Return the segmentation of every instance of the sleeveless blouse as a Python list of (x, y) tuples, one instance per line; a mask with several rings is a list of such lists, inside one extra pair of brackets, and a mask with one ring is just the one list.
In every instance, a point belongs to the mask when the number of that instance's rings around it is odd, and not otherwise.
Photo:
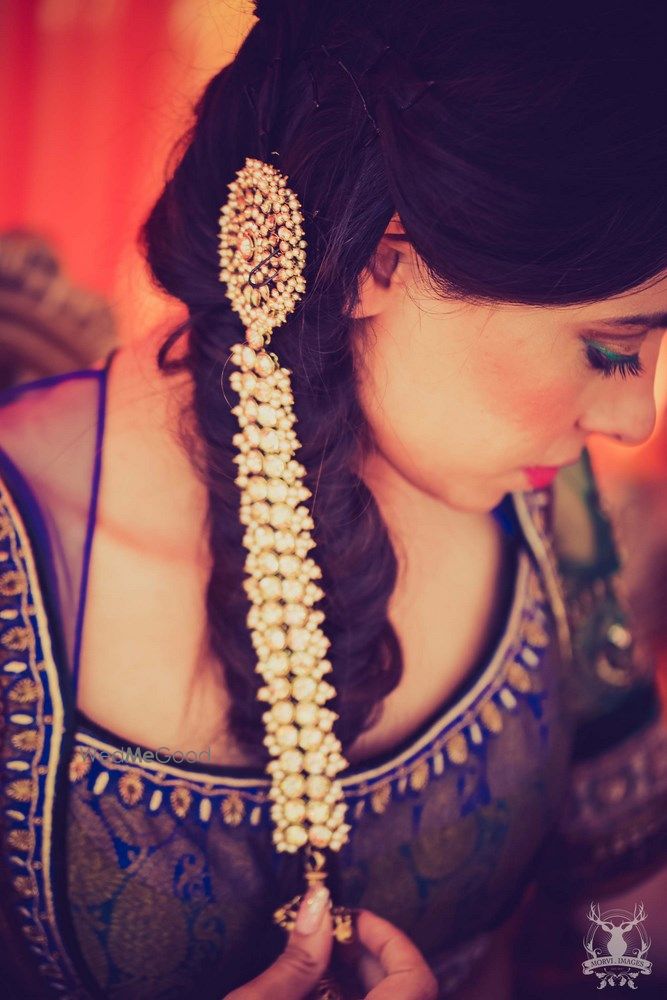
[[(3, 727), (0, 741), (3, 899), (0, 938), (7, 982), (17, 982), (17, 996), (106, 997), (122, 1000), (218, 1000), (265, 969), (284, 947), (285, 933), (271, 919), (275, 909), (303, 890), (302, 857), (276, 853), (272, 843), (268, 776), (260, 769), (212, 764), (136, 744), (90, 720), (76, 705), (76, 681), (104, 441), (105, 392), (112, 351), (103, 367), (40, 380), (4, 394), (0, 414), (0, 666)], [(514, 569), (502, 626), (489, 653), (453, 694), (403, 744), (340, 773), (352, 831), (342, 851), (327, 856), (333, 900), (340, 905), (368, 908), (406, 931), (438, 976), (442, 996), (454, 991), (484, 955), (492, 931), (514, 911), (557, 843), (563, 880), (586, 841), (588, 828), (573, 791), (573, 770), (579, 758), (601, 760), (597, 722), (621, 713), (627, 719), (619, 740), (654, 722), (657, 713), (654, 681), (612, 660), (608, 640), (611, 624), (623, 629), (625, 619), (608, 586), (609, 568), (599, 564), (577, 613), (569, 603), (555, 546), (554, 495), (553, 489), (507, 495), (493, 512), (514, 546)], [(591, 631), (592, 609), (604, 607), (608, 616)], [(607, 675), (600, 669), (601, 629), (605, 630)], [(597, 587), (597, 605), (582, 602)], [(569, 841), (563, 818), (570, 801)], [(584, 738), (595, 730), (592, 750)]]

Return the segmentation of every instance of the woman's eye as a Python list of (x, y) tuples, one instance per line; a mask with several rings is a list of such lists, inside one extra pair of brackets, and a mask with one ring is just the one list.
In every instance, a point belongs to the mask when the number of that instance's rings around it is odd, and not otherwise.
[(585, 352), (589, 366), (600, 373), (604, 377), (610, 377), (616, 374), (625, 379), (628, 375), (639, 376), (645, 371), (638, 353), (630, 355), (619, 354), (599, 344), (588, 341), (586, 345)]

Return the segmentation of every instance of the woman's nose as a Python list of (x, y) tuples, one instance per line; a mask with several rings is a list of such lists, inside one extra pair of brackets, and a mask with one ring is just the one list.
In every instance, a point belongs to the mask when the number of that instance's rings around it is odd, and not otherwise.
[(629, 445), (640, 445), (650, 438), (655, 426), (657, 417), (653, 386), (653, 380), (649, 378), (640, 378), (636, 386), (631, 386), (628, 381), (613, 386), (603, 386), (590, 404), (579, 422), (579, 427), (587, 434), (601, 434)]

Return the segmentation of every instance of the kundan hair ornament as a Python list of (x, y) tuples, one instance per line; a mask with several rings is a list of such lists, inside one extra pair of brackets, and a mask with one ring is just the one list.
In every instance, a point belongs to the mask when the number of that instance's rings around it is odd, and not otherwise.
[[(293, 457), (300, 444), (294, 429), (290, 369), (281, 367), (275, 354), (267, 350), (274, 329), (284, 323), (305, 291), (305, 246), (301, 207), (287, 180), (273, 165), (249, 157), (229, 186), (229, 197), (220, 214), (220, 279), (226, 286), (228, 299), (245, 326), (245, 343), (234, 343), (230, 357), (239, 370), (231, 372), (230, 383), (241, 399), (233, 409), (241, 430), (232, 438), (240, 453), (234, 459), (240, 470), (235, 481), (241, 490), (240, 520), (246, 527), (243, 543), (247, 551), (244, 586), (252, 605), (247, 621), (258, 660), (256, 668), (265, 681), (256, 696), (271, 707), (261, 716), (266, 726), (265, 742), (271, 755), (267, 770), (271, 777), (273, 841), (278, 851), (296, 852), (305, 848), (305, 876), (308, 886), (326, 881), (324, 848), (340, 851), (351, 827), (344, 822), (347, 807), (336, 775), (348, 765), (332, 727), (338, 714), (324, 706), (337, 692), (324, 678), (333, 668), (326, 656), (330, 642), (320, 628), (325, 613), (312, 607), (325, 595), (317, 583), (322, 570), (308, 554), (316, 544), (309, 531), (315, 526), (304, 501), (312, 495), (302, 482), (306, 469)], [(343, 943), (352, 939), (352, 912), (344, 907), (332, 906), (335, 937)], [(302, 893), (274, 912), (274, 920), (288, 931), (293, 928)]]

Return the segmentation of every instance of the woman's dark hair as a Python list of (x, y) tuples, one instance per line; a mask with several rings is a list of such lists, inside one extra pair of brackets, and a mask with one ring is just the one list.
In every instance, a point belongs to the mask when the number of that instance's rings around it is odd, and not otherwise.
[[(159, 285), (188, 306), (188, 320), (163, 343), (158, 362), (165, 372), (186, 368), (192, 377), (199, 457), (193, 458), (209, 489), (210, 542), (213, 564), (207, 595), (211, 648), (220, 660), (232, 701), (228, 729), (247, 754), (264, 763), (262, 710), (255, 693), (261, 684), (246, 619), (250, 606), (242, 585), (245, 557), (232, 438), (239, 428), (231, 409), (238, 400), (224, 372), (232, 344), (244, 338), (218, 277), (218, 216), (230, 182), (249, 155), (270, 160), (287, 176), (303, 207), (307, 242), (307, 293), (288, 323), (276, 331), (271, 345), (291, 372), (300, 449), (297, 458), (305, 467), (325, 599), (321, 602), (334, 670), (336, 731), (345, 749), (375, 718), (374, 710), (402, 676), (401, 649), (386, 612), (398, 571), (395, 553), (374, 497), (358, 474), (360, 456), (373, 444), (356, 396), (351, 311), (359, 281), (391, 216), (397, 212), (436, 290), (474, 300), (550, 305), (582, 303), (615, 295), (656, 277), (667, 265), (666, 240), (664, 93), (665, 5), (477, 0), (277, 0), (261, 3), (260, 16), (233, 62), (211, 80), (200, 99), (178, 163), (145, 224), (141, 236), (150, 267)], [(392, 46), (391, 73), (357, 75), (380, 37)], [(413, 78), (436, 81), (414, 106), (402, 112), (400, 95)], [(170, 348), (186, 332), (188, 349), (180, 362), (169, 358)]]

